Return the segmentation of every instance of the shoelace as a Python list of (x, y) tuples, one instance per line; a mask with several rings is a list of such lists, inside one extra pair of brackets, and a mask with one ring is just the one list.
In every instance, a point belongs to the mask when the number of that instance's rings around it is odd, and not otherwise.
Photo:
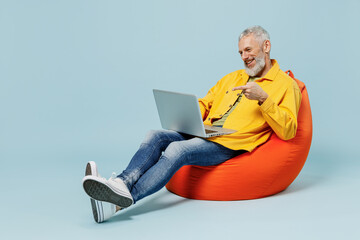
[(112, 172), (111, 179), (115, 179), (117, 176), (118, 175), (114, 172)]
[(117, 174), (114, 172), (112, 172), (112, 174), (110, 178), (111, 180), (115, 180), (117, 178)]

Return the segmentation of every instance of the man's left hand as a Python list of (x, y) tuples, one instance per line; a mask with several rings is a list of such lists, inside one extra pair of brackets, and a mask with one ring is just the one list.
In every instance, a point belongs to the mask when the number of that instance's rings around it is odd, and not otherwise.
[(232, 89), (233, 91), (238, 90), (244, 90), (242, 91), (245, 96), (246, 97), (251, 100), (255, 100), (259, 101), (260, 106), (268, 97), (268, 95), (257, 83), (253, 82), (250, 82), (245, 85), (241, 86), (235, 87)]

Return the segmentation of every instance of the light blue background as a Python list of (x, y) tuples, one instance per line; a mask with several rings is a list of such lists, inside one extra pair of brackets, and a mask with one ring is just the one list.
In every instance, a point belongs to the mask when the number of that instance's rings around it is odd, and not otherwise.
[[(1, 239), (97, 239), (101, 238), (134, 239), (358, 239), (360, 235), (358, 224), (360, 208), (358, 101), (359, 75), (360, 2), (356, 0), (332, 1), (242, 1), (168, 0), (145, 1), (23, 0), (0, 0), (0, 135)], [(243, 67), (237, 48), (237, 37), (245, 27), (261, 24), (271, 35), (272, 48), (271, 56), (278, 60), (283, 70), (291, 69), (297, 77), (305, 83), (309, 92), (313, 115), (314, 131), (312, 147), (306, 164), (301, 174), (285, 192), (268, 198), (250, 201), (220, 202), (186, 200), (163, 190), (121, 213), (105, 224), (98, 225), (93, 221), (88, 198), (82, 190), (81, 181), (87, 160), (97, 161), (101, 174), (107, 177), (114, 171), (120, 172), (126, 165), (147, 131), (160, 128), (151, 89), (156, 88), (193, 93), (200, 97), (224, 75)]]

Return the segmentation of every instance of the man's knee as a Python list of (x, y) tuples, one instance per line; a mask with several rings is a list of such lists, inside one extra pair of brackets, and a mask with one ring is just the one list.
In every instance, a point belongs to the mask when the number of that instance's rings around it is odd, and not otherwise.
[(151, 143), (155, 141), (156, 142), (162, 139), (163, 138), (167, 138), (165, 137), (169, 134), (171, 134), (171, 132), (167, 130), (150, 130), (146, 135), (144, 140), (143, 143)]
[(158, 138), (160, 134), (160, 130), (149, 130), (151, 131), (147, 131), (149, 132), (147, 133), (143, 142), (150, 142), (154, 139)]

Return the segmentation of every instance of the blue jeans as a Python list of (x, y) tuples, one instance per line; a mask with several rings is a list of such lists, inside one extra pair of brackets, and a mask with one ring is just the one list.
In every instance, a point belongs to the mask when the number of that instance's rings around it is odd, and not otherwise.
[(164, 130), (150, 131), (140, 146), (139, 150), (135, 154), (127, 167), (118, 177), (122, 179), (129, 189), (135, 202), (143, 198), (160, 190), (183, 165), (193, 165), (206, 166), (219, 164), (242, 153), (244, 151), (237, 151), (226, 148), (216, 143), (200, 138), (187, 136), (174, 131)]

